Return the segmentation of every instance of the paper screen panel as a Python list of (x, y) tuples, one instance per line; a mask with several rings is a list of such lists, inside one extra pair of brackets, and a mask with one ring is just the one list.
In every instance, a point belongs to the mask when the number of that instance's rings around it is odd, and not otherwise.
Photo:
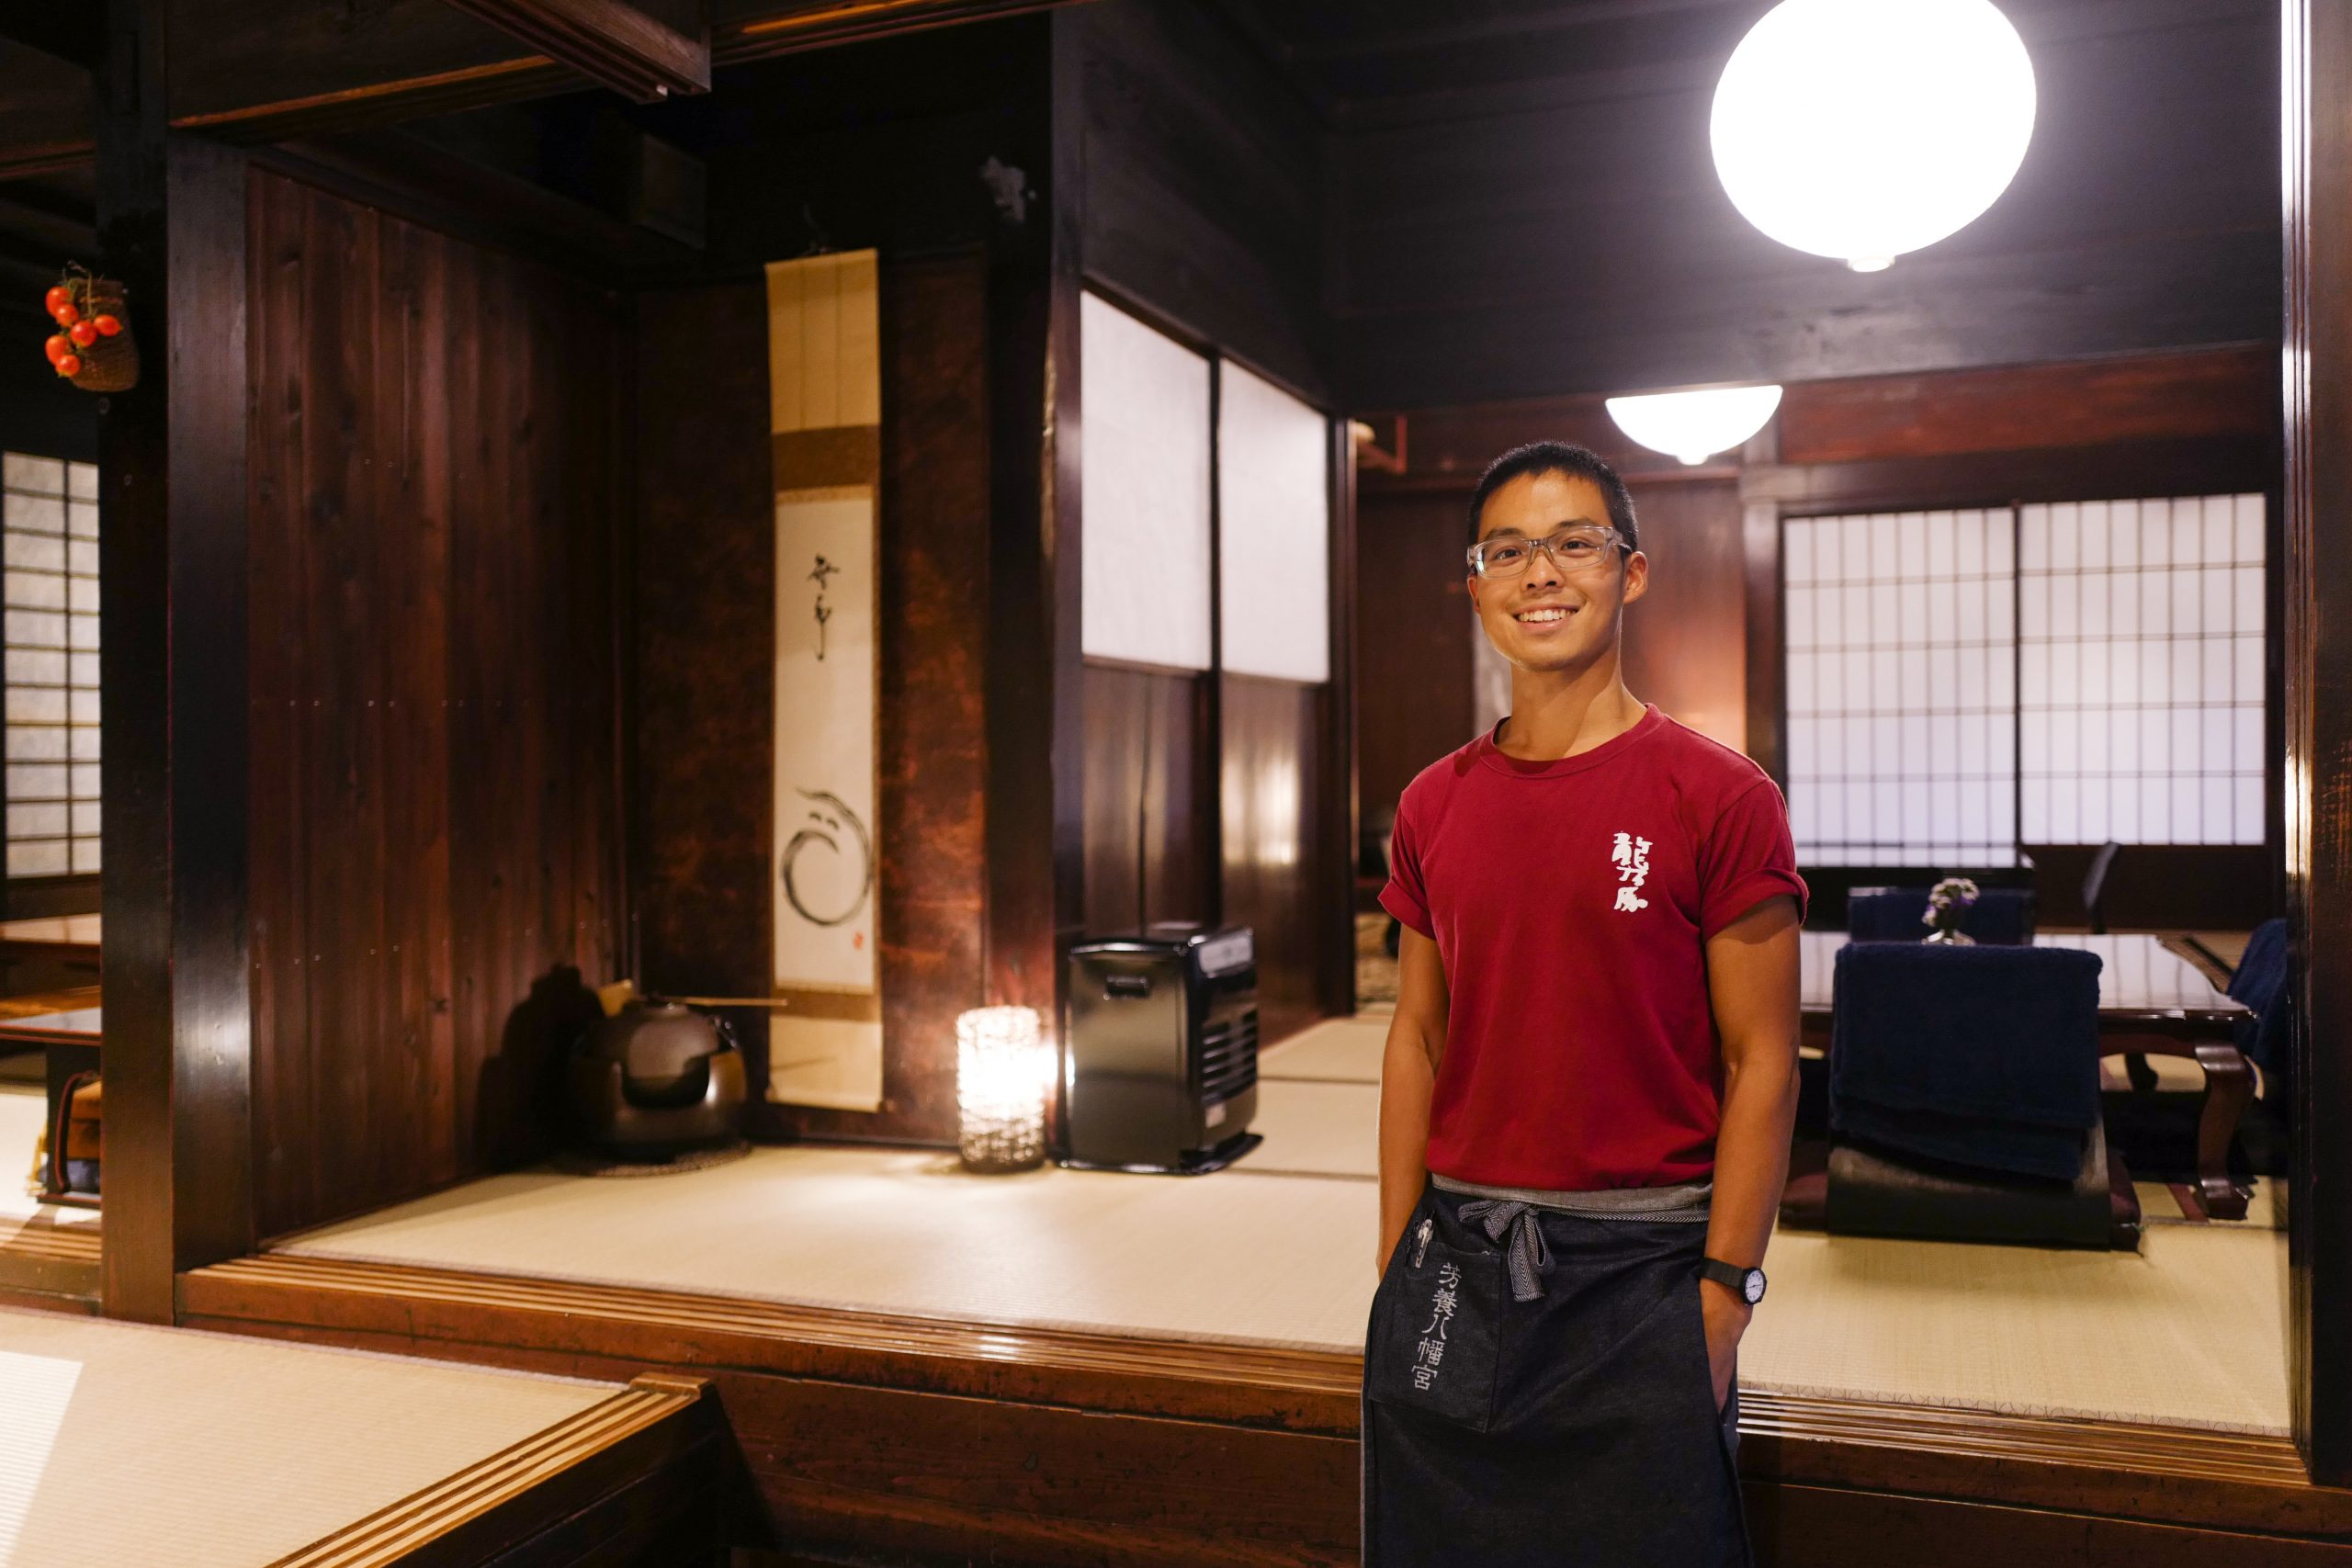
[(2019, 511), (2020, 762), (2023, 837), (2030, 843), (2259, 844), (2264, 840), (2265, 500), (2257, 494), (2031, 505)]
[(1836, 516), (1788, 520), (1783, 537), (1789, 804), (1800, 860), (1812, 864), (2001, 866), (2017, 863), (2013, 518), (2004, 509)]
[(1207, 359), (1090, 293), (1080, 301), (1083, 550), (1082, 652), (1091, 656), (1183, 670), (1204, 670), (1210, 665), (1210, 366)]
[(1216, 458), (1219, 492), (1220, 665), (1231, 672), (1319, 684), (1329, 679), (1329, 609), (1332, 588), (1329, 565), (1329, 428), (1323, 413), (1244, 368), (1221, 362)]
[(97, 873), (101, 867), (98, 516), (96, 466), (10, 453), (0, 458), (0, 523), (5, 523), (5, 675), (6, 797), (6, 870), (10, 878)]

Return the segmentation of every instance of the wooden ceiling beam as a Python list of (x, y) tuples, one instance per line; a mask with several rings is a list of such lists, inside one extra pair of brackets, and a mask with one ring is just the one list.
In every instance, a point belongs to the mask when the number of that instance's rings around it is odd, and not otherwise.
[[(360, 14), (325, 6), (270, 9), (271, 28), (241, 21), (265, 10), (243, 0), (174, 0), (175, 72), (173, 125), (245, 143), (273, 142), (383, 126), (406, 119), (574, 91), (582, 85), (582, 71), (481, 21), (483, 6), (552, 8), (568, 0), (385, 0)], [(708, 0), (708, 68), (1050, 7), (1074, 0)], [(0, 31), (0, 181), (84, 166), (93, 154), (88, 73)]]
[(786, 5), (775, 0), (711, 0), (714, 61), (720, 65), (739, 64), (785, 54), (1046, 9), (1079, 0), (798, 0)]
[(709, 89), (712, 58), (707, 23), (697, 15), (691, 31), (680, 29), (627, 0), (447, 0), (455, 8), (496, 26), (543, 54), (639, 103), (658, 102), (675, 95), (700, 94)]

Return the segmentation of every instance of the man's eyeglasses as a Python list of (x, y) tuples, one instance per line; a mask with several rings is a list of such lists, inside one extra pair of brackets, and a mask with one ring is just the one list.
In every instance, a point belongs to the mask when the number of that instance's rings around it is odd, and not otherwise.
[(1471, 570), (1484, 580), (1517, 578), (1527, 570), (1539, 548), (1546, 553), (1562, 572), (1582, 574), (1599, 570), (1612, 559), (1612, 548), (1625, 548), (1623, 538), (1614, 529), (1592, 525), (1566, 527), (1539, 541), (1517, 536), (1504, 536), (1483, 540), (1468, 548), (1466, 558)]

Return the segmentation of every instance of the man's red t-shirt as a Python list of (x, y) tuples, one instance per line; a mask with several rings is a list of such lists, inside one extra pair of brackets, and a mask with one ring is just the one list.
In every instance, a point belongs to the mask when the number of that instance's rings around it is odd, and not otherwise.
[(1720, 1046), (1706, 984), (1704, 941), (1767, 898), (1787, 893), (1804, 905), (1784, 802), (1767, 774), (1750, 761), (1651, 707), (1632, 729), (1585, 753), (1543, 763), (1511, 759), (1486, 735), (1423, 771), (1405, 791), (1397, 809), (1384, 908), (1438, 944), (1449, 988), (1447, 1035), (1433, 1099), (1426, 1163), (1434, 1173), (1481, 1185), (1578, 1191), (1690, 1182), (1711, 1174), (1721, 1109)]

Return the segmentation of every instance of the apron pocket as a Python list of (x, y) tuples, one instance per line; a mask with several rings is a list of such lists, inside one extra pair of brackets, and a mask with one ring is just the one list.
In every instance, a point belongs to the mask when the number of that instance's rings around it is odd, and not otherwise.
[(1436, 1234), (1435, 1217), (1426, 1213), (1402, 1242), (1372, 1314), (1365, 1360), (1365, 1396), (1393, 1409), (1414, 1411), (1483, 1433), (1492, 1422), (1501, 1317), (1508, 1288), (1500, 1252), (1456, 1249)]

